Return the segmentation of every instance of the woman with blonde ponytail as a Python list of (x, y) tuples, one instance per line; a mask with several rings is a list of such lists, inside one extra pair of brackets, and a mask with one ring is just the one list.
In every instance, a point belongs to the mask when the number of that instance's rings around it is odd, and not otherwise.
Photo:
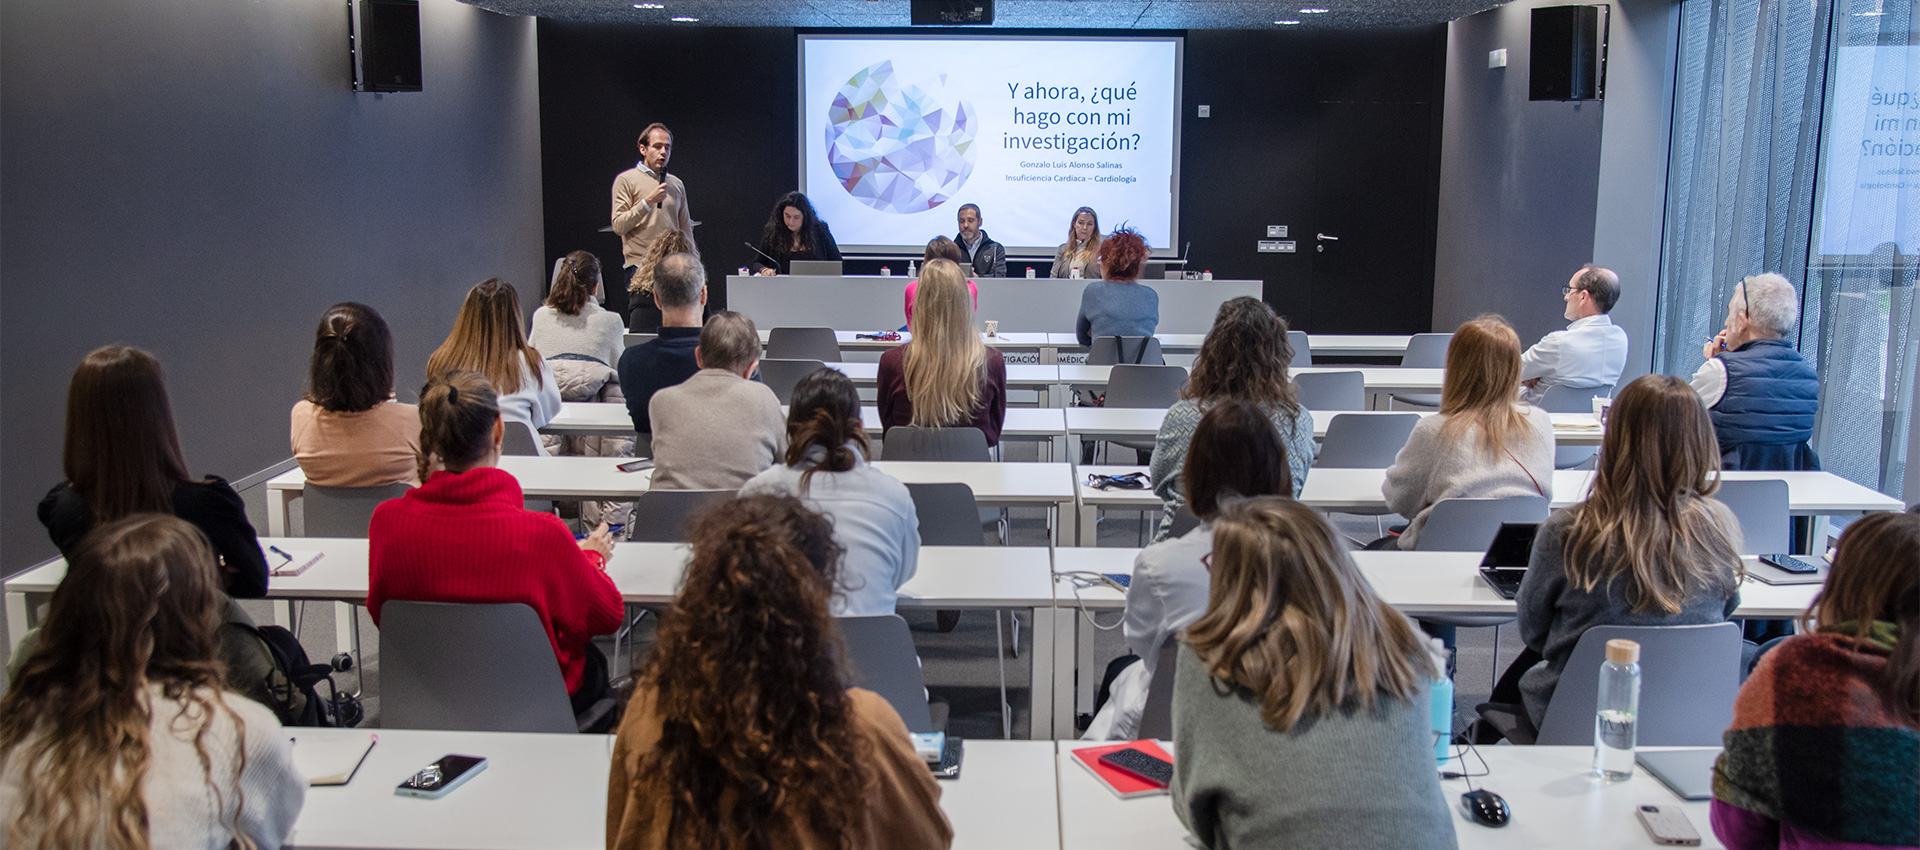
[(836, 617), (894, 614), (898, 588), (915, 575), (920, 538), (916, 509), (904, 484), (868, 464), (870, 449), (860, 416), (860, 398), (850, 378), (839, 371), (822, 368), (800, 379), (793, 392), (788, 419), (788, 446), (783, 465), (775, 466), (749, 480), (741, 494), (761, 493), (796, 496), (832, 520), (834, 540), (846, 553), (842, 584), (829, 605)]
[(919, 427), (975, 427), (982, 431), (989, 447), (998, 445), (1006, 409), (1006, 368), (1001, 353), (985, 345), (974, 323), (974, 310), (959, 265), (944, 259), (930, 260), (921, 272), (909, 328), (912, 341), (883, 353), (879, 364), (877, 403), (884, 428), (908, 425)]
[(905, 725), (885, 699), (867, 690), (847, 687), (830, 607), (841, 557), (830, 521), (788, 496), (755, 495), (736, 498), (695, 517), (690, 528), (691, 559), (681, 589), (659, 627), (656, 650), (638, 681), (615, 740), (608, 786), (606, 845), (610, 850), (669, 848), (920, 850), (949, 847), (953, 832), (939, 806), (940, 789), (912, 750)]
[(270, 709), (224, 689), (216, 636), (225, 606), (212, 547), (195, 527), (172, 516), (140, 512), (97, 527), (72, 548), (65, 577), (52, 594), (47, 619), (0, 706), (0, 847), (141, 850), (152, 848), (277, 848), (283, 845), (304, 802), (306, 780), (293, 765), (290, 743)]

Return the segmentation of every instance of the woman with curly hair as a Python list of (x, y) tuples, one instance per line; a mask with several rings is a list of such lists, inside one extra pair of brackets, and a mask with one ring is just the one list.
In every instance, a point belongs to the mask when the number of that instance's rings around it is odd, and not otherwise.
[(1169, 409), (1156, 437), (1150, 464), (1150, 478), (1165, 507), (1155, 541), (1168, 538), (1175, 512), (1187, 502), (1182, 473), (1191, 440), (1205, 412), (1227, 401), (1245, 401), (1257, 405), (1272, 421), (1284, 443), (1292, 482), (1290, 494), (1297, 497), (1308, 475), (1314, 454), (1314, 424), (1311, 413), (1297, 402), (1297, 389), (1288, 376), (1288, 366), (1292, 353), (1287, 343), (1288, 325), (1260, 299), (1244, 296), (1223, 302), (1194, 362), (1193, 370), (1176, 403)]
[(608, 850), (699, 847), (768, 850), (775, 848), (945, 848), (953, 833), (938, 803), (940, 791), (910, 746), (907, 730), (892, 706), (873, 692), (846, 686), (829, 609), (841, 555), (829, 521), (790, 496), (740, 497), (696, 517), (689, 531), (692, 556), (681, 590), (659, 629), (657, 648), (636, 687), (615, 741), (610, 773), (607, 836)]
[(1076, 335), (1081, 346), (1090, 346), (1095, 337), (1118, 336), (1140, 337), (1153, 335), (1158, 322), (1158, 293), (1150, 287), (1136, 282), (1149, 254), (1149, 248), (1143, 237), (1129, 227), (1121, 226), (1103, 240), (1098, 251), (1098, 264), (1105, 279), (1091, 282), (1084, 288), (1076, 324)]
[(797, 190), (779, 197), (764, 228), (759, 253), (777, 262), (771, 265), (764, 265), (758, 260), (754, 263), (756, 275), (790, 274), (792, 260), (842, 260), (842, 255), (825, 221), (819, 220), (808, 198)]
[(213, 549), (191, 524), (171, 516), (140, 512), (102, 525), (84, 537), (70, 554), (66, 576), (53, 593), (46, 622), (0, 705), (0, 847), (160, 848), (278, 848), (284, 843), (304, 802), (307, 781), (293, 764), (291, 747), (272, 711), (225, 688), (216, 635), (225, 607)]

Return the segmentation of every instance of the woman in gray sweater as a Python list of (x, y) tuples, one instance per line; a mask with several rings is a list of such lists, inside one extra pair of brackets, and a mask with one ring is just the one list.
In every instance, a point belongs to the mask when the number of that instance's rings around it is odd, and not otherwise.
[(1187, 630), (1174, 685), (1173, 712), (1177, 750), (1172, 791), (1176, 812), (1202, 847), (1276, 846), (1441, 849), (1456, 847), (1453, 823), (1435, 769), (1428, 694), (1440, 668), (1410, 621), (1377, 598), (1334, 532), (1313, 510), (1285, 497), (1265, 496), (1225, 507), (1216, 519), (1208, 611)]
[(1744, 575), (1738, 522), (1725, 505), (1709, 496), (1717, 490), (1721, 456), (1708, 414), (1685, 379), (1649, 374), (1630, 383), (1613, 401), (1592, 493), (1584, 503), (1552, 515), (1537, 533), (1527, 572), (1516, 598), (1519, 627), (1527, 648), (1491, 696), (1495, 703), (1524, 702), (1527, 717), (1537, 729), (1575, 644), (1588, 628), (1599, 625), (1683, 625), (1725, 622), (1739, 603), (1738, 586)]
[(1382, 487), (1387, 508), (1411, 520), (1399, 538), (1384, 538), (1367, 547), (1413, 550), (1431, 509), (1440, 500), (1458, 498), (1495, 498), (1537, 495), (1551, 499), (1555, 445), (1551, 418), (1540, 409), (1518, 402), (1521, 349), (1516, 332), (1499, 316), (1487, 315), (1468, 321), (1457, 329), (1448, 348), (1440, 414), (1422, 419), (1387, 471)]

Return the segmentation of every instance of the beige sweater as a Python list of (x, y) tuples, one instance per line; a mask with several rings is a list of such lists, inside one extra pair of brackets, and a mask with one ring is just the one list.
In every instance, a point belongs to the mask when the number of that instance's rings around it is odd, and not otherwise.
[(1443, 414), (1422, 418), (1388, 470), (1382, 488), (1387, 508), (1411, 520), (1398, 541), (1398, 549), (1413, 550), (1433, 504), (1449, 498), (1499, 498), (1539, 495), (1552, 499), (1555, 441), (1551, 418), (1544, 410), (1528, 405), (1515, 405), (1527, 415), (1528, 428), (1509, 435), (1505, 449), (1489, 452), (1482, 443), (1480, 426), (1473, 424), (1463, 430), (1456, 439), (1442, 439), (1442, 430), (1449, 417)]
[(616, 177), (612, 189), (611, 227), (621, 237), (625, 265), (635, 267), (640, 265), (653, 241), (670, 227), (691, 235), (692, 225), (688, 209), (684, 184), (677, 176), (668, 173), (666, 194), (657, 208), (643, 201), (661, 184), (648, 170), (637, 167), (625, 171)]
[(309, 483), (341, 487), (368, 487), (399, 483), (418, 485), (416, 460), (419, 450), (420, 419), (417, 406), (393, 401), (383, 402), (365, 411), (346, 413), (327, 411), (303, 399), (291, 411), (291, 448)]
[(780, 462), (787, 447), (785, 420), (778, 400), (768, 387), (723, 369), (710, 368), (699, 371), (679, 385), (659, 390), (647, 406), (653, 430), (652, 447), (656, 464), (650, 487), (664, 490), (736, 490), (759, 473)]

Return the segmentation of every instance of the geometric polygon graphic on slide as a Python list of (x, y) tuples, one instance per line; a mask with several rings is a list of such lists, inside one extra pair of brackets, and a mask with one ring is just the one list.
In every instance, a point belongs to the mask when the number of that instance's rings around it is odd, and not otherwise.
[(974, 166), (978, 116), (972, 104), (948, 94), (944, 73), (929, 87), (901, 83), (889, 59), (859, 70), (837, 91), (829, 107), (825, 141), (828, 162), (840, 185), (854, 198), (879, 211), (905, 214), (934, 209), (954, 197), (970, 176)]

